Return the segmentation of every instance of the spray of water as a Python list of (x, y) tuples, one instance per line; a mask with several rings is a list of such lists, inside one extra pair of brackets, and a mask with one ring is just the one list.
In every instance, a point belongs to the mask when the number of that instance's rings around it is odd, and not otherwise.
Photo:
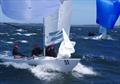
[(90, 67), (86, 67), (88, 66), (83, 65), (80, 63), (76, 64), (78, 65), (73, 69), (73, 71), (72, 75), (76, 77), (83, 77), (83, 75), (97, 75), (97, 73)]
[(46, 80), (49, 81), (57, 79), (61, 79), (62, 78), (62, 74), (58, 72), (56, 72), (55, 67), (50, 65), (49, 64), (46, 68), (46, 66), (39, 65), (33, 68), (31, 68), (31, 72), (37, 77), (42, 80)]

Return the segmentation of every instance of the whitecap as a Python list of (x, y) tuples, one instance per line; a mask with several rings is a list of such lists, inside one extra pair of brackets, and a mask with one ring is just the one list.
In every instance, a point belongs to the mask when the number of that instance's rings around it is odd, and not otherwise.
[(7, 41), (1, 40), (1, 42), (9, 44), (13, 44), (13, 42), (11, 41)]
[(75, 77), (83, 77), (83, 75), (97, 75), (97, 73), (92, 69), (94, 68), (88, 67), (87, 66), (80, 64), (82, 63), (78, 63), (78, 65), (76, 65), (76, 66), (73, 70), (72, 75)]
[(36, 33), (27, 33), (23, 35), (28, 36), (36, 35)]
[(11, 41), (9, 41), (5, 43), (9, 44), (13, 44), (13, 42)]
[(19, 29), (15, 31), (20, 32), (25, 31), (22, 29)]
[(20, 33), (14, 33), (16, 34), (12, 34), (15, 35), (24, 35)]
[(28, 43), (28, 41), (26, 40), (20, 40), (21, 43)]

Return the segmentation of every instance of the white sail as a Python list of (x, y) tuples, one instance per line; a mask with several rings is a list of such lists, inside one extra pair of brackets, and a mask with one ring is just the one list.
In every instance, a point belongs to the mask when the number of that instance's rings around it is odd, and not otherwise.
[(75, 42), (69, 40), (69, 38), (67, 34), (63, 28), (63, 40), (60, 46), (57, 58), (67, 58), (71, 57), (71, 54), (75, 52), (74, 45), (75, 47)]
[(3, 13), (10, 18), (14, 19), (23, 20), (29, 20), (40, 17), (47, 16), (51, 14), (53, 14), (53, 12), (59, 8), (60, 2), (59, 0), (1, 0), (1, 5)]
[(48, 45), (56, 44), (62, 41), (63, 35), (62, 34), (62, 30), (58, 29), (58, 17), (59, 19), (58, 11), (55, 12), (55, 13), (49, 16), (44, 18), (45, 32), (45, 46), (50, 46)]
[(69, 36), (70, 28), (71, 15), (72, 9), (71, 10), (72, 6), (72, 1), (70, 0), (61, 0), (62, 3), (61, 3), (59, 11), (59, 17), (58, 28), (62, 30), (64, 28), (68, 36)]
[(63, 37), (62, 32), (63, 27), (69, 36), (70, 28), (70, 23), (71, 9), (71, 0), (60, 0), (61, 2), (60, 9), (59, 7), (59, 12), (57, 12), (47, 17), (45, 17), (44, 26), (45, 24), (45, 45), (48, 46), (52, 44), (56, 44), (62, 41)]
[(74, 45), (75, 47), (75, 42), (70, 41), (69, 38), (70, 29), (70, 25), (71, 17), (70, 19), (71, 15), (71, 11), (72, 12), (71, 8), (72, 4), (71, 5), (71, 0), (62, 0), (62, 5), (60, 6), (59, 13), (59, 17), (58, 28), (61, 29), (62, 29), (63, 33), (63, 40), (60, 46), (58, 53), (57, 58), (67, 58), (71, 57), (71, 54), (75, 52)]

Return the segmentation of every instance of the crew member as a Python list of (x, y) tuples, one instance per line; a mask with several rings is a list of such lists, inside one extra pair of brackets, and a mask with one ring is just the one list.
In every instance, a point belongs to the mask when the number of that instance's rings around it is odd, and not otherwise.
[(56, 57), (57, 55), (55, 49), (55, 45), (51, 45), (47, 47), (46, 50), (46, 54), (47, 56)]
[(38, 44), (35, 44), (33, 49), (32, 50), (32, 56), (33, 58), (38, 57), (41, 55), (42, 55), (43, 51), (39, 46)]
[(13, 49), (12, 53), (15, 59), (23, 58), (24, 55), (21, 53), (20, 53), (18, 49), (19, 49), (19, 46), (16, 44)]

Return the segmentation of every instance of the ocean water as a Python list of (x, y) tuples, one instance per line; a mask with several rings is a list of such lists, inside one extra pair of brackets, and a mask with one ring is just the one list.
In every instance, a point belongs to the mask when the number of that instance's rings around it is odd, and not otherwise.
[[(109, 38), (105, 40), (90, 39), (89, 40), (87, 36), (88, 32), (93, 32), (98, 33), (98, 26), (86, 25), (82, 25), (84, 26), (72, 26), (71, 28), (70, 39), (76, 41), (76, 47), (75, 45), (76, 52), (71, 56), (74, 58), (81, 58), (80, 62), (79, 63), (74, 69), (71, 73), (67, 74), (58, 72), (53, 72), (55, 71), (49, 72), (47, 69), (47, 67), (43, 69), (40, 65), (36, 66), (31, 66), (27, 64), (6, 63), (4, 63), (0, 62), (0, 84), (120, 84), (120, 28), (118, 27), (108, 31), (109, 37)], [(20, 51), (26, 55), (26, 56), (30, 56), (30, 53), (32, 48), (35, 43), (40, 44), (40, 47), (43, 47), (43, 35), (45, 35), (41, 32), (43, 31), (43, 26), (40, 24), (16, 24), (0, 23), (0, 56), (11, 56), (11, 53), (14, 43), (18, 43), (20, 47)]]

